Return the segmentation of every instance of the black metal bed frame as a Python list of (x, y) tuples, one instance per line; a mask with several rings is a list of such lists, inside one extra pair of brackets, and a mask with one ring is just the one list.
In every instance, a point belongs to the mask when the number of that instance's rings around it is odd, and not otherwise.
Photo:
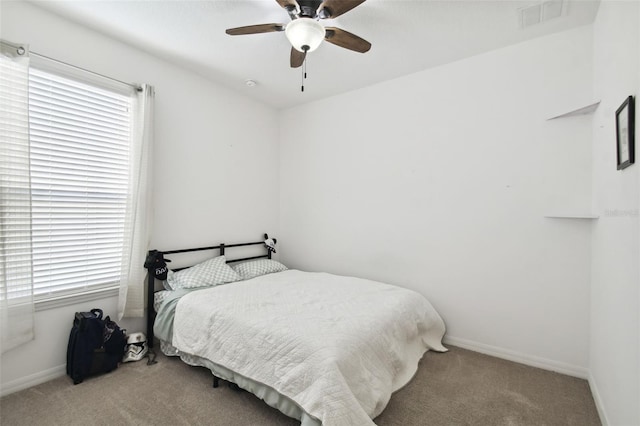
[[(264, 241), (257, 242), (231, 244), (220, 244), (216, 246), (183, 249), (163, 251), (157, 251), (158, 254), (167, 255), (191, 252), (211, 250), (219, 250), (219, 256), (225, 255), (226, 249), (258, 245), (265, 245), (266, 254), (263, 255), (227, 260), (227, 263), (237, 262), (264, 258), (271, 259), (271, 251), (266, 246)], [(153, 272), (153, 266), (149, 266), (148, 271), (147, 294), (147, 341), (150, 348), (154, 347), (154, 336), (153, 327), (156, 314), (154, 307), (155, 279)], [(181, 268), (171, 269), (177, 271), (188, 268), (186, 266)], [(214, 383), (214, 387), (217, 387), (217, 383)], [(265, 234), (265, 239), (267, 238), (267, 234)], [(153, 252), (150, 249), (149, 253)]]

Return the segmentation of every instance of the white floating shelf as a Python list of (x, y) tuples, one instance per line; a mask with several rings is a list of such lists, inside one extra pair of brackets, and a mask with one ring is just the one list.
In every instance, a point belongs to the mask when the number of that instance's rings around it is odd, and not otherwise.
[(599, 217), (598, 215), (578, 213), (559, 213), (557, 214), (549, 214), (544, 216), (545, 218), (558, 219), (578, 219), (589, 220), (598, 219)]
[(598, 100), (588, 105), (572, 110), (568, 112), (564, 113), (548, 118), (547, 121), (556, 119), (582, 115), (586, 115), (591, 114), (597, 109), (601, 101)]

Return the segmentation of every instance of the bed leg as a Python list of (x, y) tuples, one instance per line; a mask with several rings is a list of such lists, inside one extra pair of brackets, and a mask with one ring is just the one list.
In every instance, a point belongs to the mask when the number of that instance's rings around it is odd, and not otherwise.
[(218, 388), (219, 386), (219, 378), (215, 376), (213, 376), (213, 388)]

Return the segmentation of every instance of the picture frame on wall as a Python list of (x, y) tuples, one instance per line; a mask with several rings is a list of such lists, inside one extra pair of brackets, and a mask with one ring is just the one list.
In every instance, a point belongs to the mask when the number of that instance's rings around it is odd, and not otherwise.
[(616, 129), (617, 151), (617, 170), (623, 170), (635, 162), (635, 131), (634, 127), (635, 123), (634, 100), (633, 96), (628, 96), (616, 111)]

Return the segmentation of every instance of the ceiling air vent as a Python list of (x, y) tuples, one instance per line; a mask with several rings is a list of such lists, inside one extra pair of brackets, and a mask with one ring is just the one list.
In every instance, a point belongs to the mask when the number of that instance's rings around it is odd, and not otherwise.
[(563, 16), (564, 0), (549, 0), (547, 1), (541, 1), (523, 8), (519, 8), (520, 27), (524, 28)]

